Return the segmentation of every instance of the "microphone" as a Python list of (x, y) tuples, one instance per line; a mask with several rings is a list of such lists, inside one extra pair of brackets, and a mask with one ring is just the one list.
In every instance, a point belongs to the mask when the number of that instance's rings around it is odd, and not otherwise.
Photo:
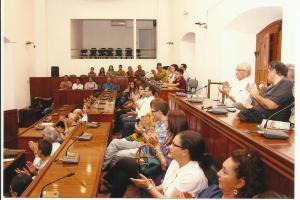
[(71, 176), (75, 175), (75, 172), (70, 172), (64, 176), (54, 180), (47, 184), (43, 186), (40, 193), (40, 197), (43, 197), (43, 193), (45, 188), (50, 185), (53, 184), (53, 183), (58, 181), (67, 177), (71, 177)]
[(293, 106), (294, 104), (294, 102), (289, 105), (285, 107), (274, 113), (270, 116), (268, 117), (263, 127), (263, 128), (267, 128), (267, 125), (268, 121), (278, 114), (287, 109)]
[(68, 146), (66, 150), (65, 155), (66, 157), (68, 155), (68, 151), (69, 149), (74, 143), (75, 142), (79, 139), (79, 137), (83, 135), (84, 133), (84, 131), (82, 131), (82, 133), (74, 139), (72, 143)]
[(202, 87), (198, 89), (197, 89), (192, 93), (191, 98), (193, 98), (193, 94), (195, 94), (197, 92), (202, 90), (203, 89), (209, 87), (206, 85)]
[(268, 121), (272, 119), (275, 116), (285, 110), (293, 106), (294, 104), (294, 102), (289, 105), (272, 114), (273, 115), (269, 116), (263, 126), (261, 125), (258, 126), (258, 129), (261, 129), (257, 131), (257, 132), (264, 135), (264, 137), (274, 139), (288, 139), (289, 137), (290, 136), (286, 133), (282, 131), (269, 129), (268, 131), (267, 127)]

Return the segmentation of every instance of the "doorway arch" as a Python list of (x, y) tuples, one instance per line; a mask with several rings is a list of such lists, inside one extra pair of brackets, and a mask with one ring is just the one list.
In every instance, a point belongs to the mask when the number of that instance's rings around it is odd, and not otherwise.
[(180, 41), (180, 54), (179, 58), (180, 64), (184, 62), (187, 66), (187, 71), (190, 75), (191, 73), (191, 69), (194, 69), (195, 67), (195, 55), (196, 57), (195, 48), (195, 33), (193, 32), (189, 32), (185, 34), (184, 34)]

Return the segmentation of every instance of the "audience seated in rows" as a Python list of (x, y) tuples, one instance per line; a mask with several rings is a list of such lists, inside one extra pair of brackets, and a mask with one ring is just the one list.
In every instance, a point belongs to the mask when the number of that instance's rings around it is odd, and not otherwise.
[(141, 174), (139, 174), (139, 178), (131, 178), (131, 180), (137, 187), (141, 188), (149, 193), (151, 197), (158, 198), (182, 198), (183, 194), (187, 193), (191, 194), (191, 197), (195, 197), (198, 193), (204, 190), (208, 185), (208, 181), (205, 175), (205, 170), (209, 168), (211, 164), (211, 158), (206, 152), (205, 142), (199, 133), (192, 131), (183, 131), (176, 135), (171, 144), (169, 148), (169, 155), (173, 160), (170, 164), (167, 170), (163, 180), (162, 184), (156, 186), (153, 180), (148, 178)]
[(99, 72), (98, 76), (105, 76), (106, 75), (104, 67), (101, 67)]
[(294, 100), (292, 93), (293, 83), (289, 80), (286, 77), (288, 69), (283, 63), (274, 61), (269, 64), (268, 69), (268, 74), (267, 78), (269, 83), (272, 84), (272, 88), (264, 93), (265, 94), (260, 94), (260, 93), (255, 84), (251, 85), (248, 85), (247, 90), (250, 94), (252, 99), (254, 100), (253, 107), (249, 109), (245, 109), (241, 110), (238, 116), (242, 120), (252, 122), (260, 123), (264, 119), (266, 119), (275, 113), (282, 109), (282, 111), (275, 115), (272, 119), (280, 121), (288, 121), (291, 113), (291, 109), (283, 109), (284, 108), (292, 104)]
[(109, 77), (115, 76), (115, 73), (113, 65), (110, 65), (106, 74), (106, 76), (111, 76)]
[(224, 103), (227, 105), (232, 105), (235, 103), (241, 103), (244, 107), (248, 107), (247, 108), (251, 106), (252, 100), (249, 93), (246, 89), (248, 85), (252, 85), (253, 83), (253, 79), (252, 81), (250, 77), (251, 73), (251, 65), (248, 63), (240, 63), (236, 68), (236, 76), (237, 80), (234, 84), (230, 85), (229, 82), (226, 81), (223, 83), (221, 88), (219, 88), (219, 91), (225, 95), (226, 99)]
[(115, 72), (115, 75), (118, 76), (126, 76), (126, 72), (122, 69), (122, 65), (119, 65), (119, 67), (118, 71)]
[(97, 90), (98, 88), (97, 83), (96, 85), (96, 81), (95, 83), (92, 77), (89, 77), (89, 81), (85, 83), (84, 89), (89, 90)]
[(75, 80), (75, 84), (74, 82), (72, 88), (74, 90), (83, 90), (83, 85), (80, 81), (79, 78), (76, 78)]
[(167, 71), (168, 75), (168, 83), (172, 83), (171, 84), (175, 81), (176, 75), (175, 71), (176, 73), (176, 68), (177, 68), (179, 67), (175, 64), (171, 64), (173, 65), (170, 65), (168, 69), (170, 70)]
[(26, 189), (32, 181), (32, 177), (30, 175), (26, 174), (18, 174), (11, 180), (10, 187), (10, 193), (11, 197), (20, 197), (21, 195)]
[(94, 67), (92, 67), (91, 66), (90, 71), (88, 74), (89, 77), (95, 77), (96, 75), (96, 73), (94, 71)]
[(135, 72), (135, 77), (144, 77), (145, 75), (145, 71), (143, 70), (141, 65), (138, 65), (137, 68), (138, 68)]
[(175, 72), (175, 76), (176, 76), (174, 81), (172, 82), (174, 83), (168, 83), (168, 86), (174, 87), (178, 87), (180, 89), (184, 90), (186, 93), (187, 88), (187, 84), (184, 78), (183, 77), (183, 73), (184, 73), (182, 69), (177, 69), (179, 70)]
[(102, 89), (107, 90), (118, 90), (118, 85), (111, 82), (111, 78), (109, 75), (106, 79), (106, 84), (105, 82), (102, 86)]
[[(139, 141), (139, 144), (143, 144), (143, 142), (147, 142), (151, 143), (154, 147), (157, 156), (160, 163), (160, 168), (150, 176), (157, 182), (161, 182), (160, 181), (169, 165), (171, 160), (168, 155), (169, 151), (168, 147), (177, 133), (187, 129), (187, 123), (186, 118), (184, 112), (180, 110), (172, 111), (168, 112), (168, 106), (167, 102), (160, 100), (151, 104), (152, 112), (156, 125), (154, 133), (151, 129), (141, 131), (140, 133), (144, 139), (143, 141), (136, 140), (131, 138), (130, 142), (123, 140), (116, 140), (114, 144), (110, 145), (112, 149), (113, 148), (118, 149), (124, 149), (121, 147), (125, 144), (131, 144), (133, 149), (128, 151), (131, 151), (133, 156), (137, 149), (132, 146)], [(137, 173), (138, 167), (137, 163), (134, 158), (130, 158), (127, 156), (122, 159), (115, 164), (111, 165), (105, 178), (111, 185), (111, 192), (112, 197), (122, 197), (126, 189), (128, 184), (130, 183), (129, 178), (136, 177)], [(122, 153), (117, 153), (118, 156), (122, 155)], [(127, 150), (120, 150), (123, 152)], [(166, 115), (168, 114), (168, 118)]]
[(135, 112), (129, 112), (120, 116), (120, 118), (122, 129), (122, 136), (125, 137), (129, 135), (133, 132), (134, 128), (134, 124), (143, 116), (147, 114), (147, 113), (151, 111), (150, 103), (154, 98), (155, 92), (156, 92), (154, 87), (152, 86), (148, 87), (146, 87), (144, 91), (144, 98), (138, 99), (140, 100), (134, 99), (133, 98), (133, 103), (135, 106), (136, 107)]
[(24, 174), (36, 176), (41, 169), (45, 166), (48, 161), (49, 161), (52, 150), (52, 144), (47, 140), (43, 139), (38, 142), (37, 155), (40, 159), (40, 162), (35, 165), (30, 161), (27, 161), (26, 164), (26, 168), (25, 166), (22, 170), (18, 168), (15, 170), (17, 174)]
[(228, 159), (223, 162), (222, 169), (218, 173), (219, 181), (218, 185), (212, 185), (197, 195), (197, 198), (251, 198), (255, 195), (261, 193), (265, 190), (265, 184), (264, 167), (259, 155), (255, 153), (244, 150), (236, 150)]
[(133, 70), (131, 66), (128, 66), (128, 71), (126, 73), (128, 77), (134, 77), (135, 75)]
[(157, 63), (157, 68), (156, 66), (157, 72), (154, 71), (156, 70), (152, 70), (152, 74), (154, 75), (154, 80), (159, 81), (166, 83), (168, 82), (168, 76), (166, 70), (165, 71), (162, 67), (162, 64), (161, 63)]
[(181, 64), (180, 66), (180, 70), (181, 69), (184, 71), (183, 76), (186, 82), (188, 81), (190, 77), (189, 76), (188, 72), (187, 71), (187, 65), (185, 64)]
[(65, 74), (64, 79), (60, 84), (60, 89), (71, 89), (72, 88), (72, 84), (71, 81), (68, 80), (68, 76), (66, 75)]

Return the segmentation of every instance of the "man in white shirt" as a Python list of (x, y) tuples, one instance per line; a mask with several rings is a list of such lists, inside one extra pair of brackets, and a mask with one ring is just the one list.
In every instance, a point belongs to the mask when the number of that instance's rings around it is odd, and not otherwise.
[[(137, 102), (134, 102), (136, 106), (136, 113), (135, 113), (132, 115), (130, 114), (126, 116), (127, 115), (121, 115), (122, 131), (122, 136), (124, 137), (128, 136), (132, 133), (133, 133), (135, 126), (134, 128), (135, 122), (136, 122), (143, 116), (147, 114), (149, 112), (151, 112), (151, 108), (150, 105), (151, 101), (155, 98), (154, 96), (155, 92), (155, 88), (152, 86), (148, 87), (146, 87), (144, 91), (145, 93), (145, 97), (141, 100)], [(135, 116), (136, 114), (136, 118)]]
[(83, 90), (83, 86), (80, 81), (79, 78), (76, 78), (75, 82), (72, 87), (73, 90)]
[(253, 82), (250, 77), (251, 71), (251, 65), (248, 63), (240, 63), (236, 68), (236, 75), (237, 81), (232, 85), (234, 86), (230, 86), (229, 82), (225, 81), (222, 86), (219, 90), (220, 92), (224, 94), (227, 98), (224, 103), (226, 104), (224, 105), (231, 105), (235, 103), (239, 103), (243, 105), (244, 107), (248, 107), (252, 104), (252, 100), (249, 93), (246, 89), (248, 85), (252, 85), (254, 83)]

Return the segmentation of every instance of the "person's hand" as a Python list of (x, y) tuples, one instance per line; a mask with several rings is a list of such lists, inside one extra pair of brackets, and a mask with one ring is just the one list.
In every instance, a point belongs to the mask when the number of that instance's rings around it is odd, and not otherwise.
[(263, 82), (261, 82), (258, 87), (260, 91), (261, 90), (268, 88), (267, 87), (267, 85)]
[(31, 174), (36, 174), (37, 173), (37, 169), (36, 168), (31, 161), (27, 161), (26, 164), (26, 166), (28, 170)]
[(255, 96), (259, 95), (259, 92), (257, 88), (256, 84), (251, 84), (253, 85), (248, 84), (246, 88), (246, 90), (250, 93), (251, 97), (255, 97)]
[(155, 134), (150, 134), (148, 138), (147, 137), (147, 142), (154, 146), (155, 147), (157, 147), (159, 142), (158, 136), (155, 132)]
[(37, 154), (38, 146), (38, 144), (36, 142), (30, 141), (29, 140), (28, 145), (31, 151), (35, 154)]
[(31, 176), (30, 172), (25, 168), (24, 168), (21, 170), (18, 168), (16, 169), (15, 170), (16, 173), (21, 175), (24, 174), (30, 176)]
[(188, 192), (180, 192), (179, 194), (179, 198), (192, 198), (192, 194)]
[(143, 189), (147, 189), (148, 187), (152, 185), (154, 188), (155, 186), (156, 185), (152, 183), (154, 183), (152, 179), (148, 179), (148, 178), (141, 174), (138, 175), (142, 178), (137, 179), (131, 178), (130, 179), (136, 186)]
[(65, 118), (65, 116), (61, 115), (59, 117), (60, 122), (61, 120), (62, 122)]

